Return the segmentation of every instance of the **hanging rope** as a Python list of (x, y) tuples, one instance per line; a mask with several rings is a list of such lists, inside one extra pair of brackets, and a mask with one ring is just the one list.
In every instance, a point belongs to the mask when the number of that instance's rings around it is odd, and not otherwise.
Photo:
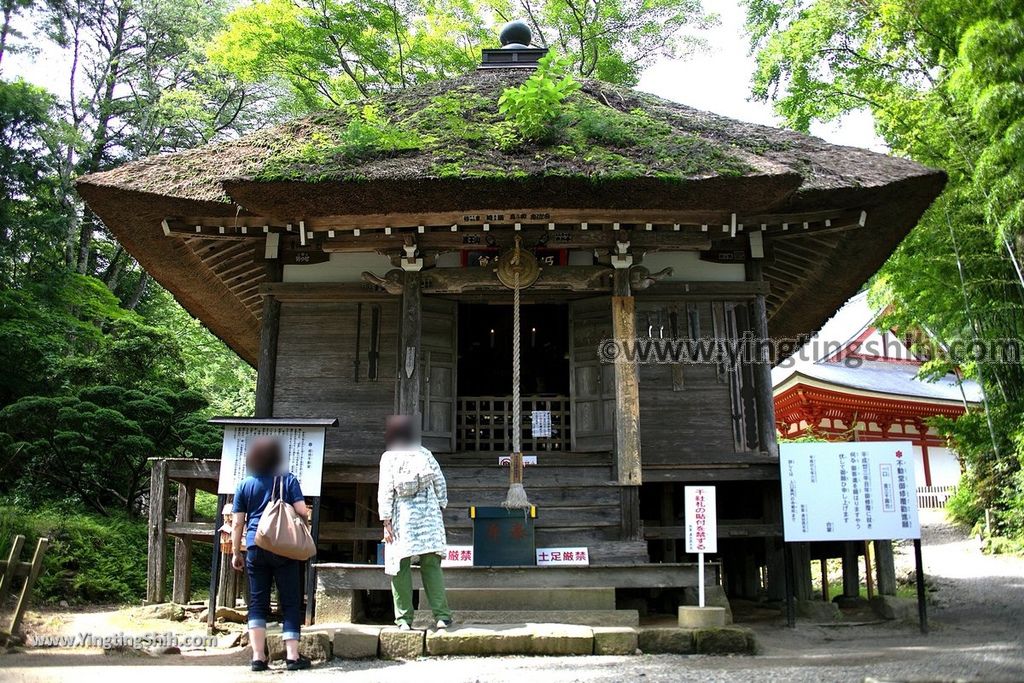
[(523, 485), (524, 468), (521, 447), (521, 434), (522, 428), (520, 382), (520, 339), (521, 335), (520, 322), (520, 278), (522, 267), (520, 248), (520, 239), (517, 235), (511, 262), (513, 273), (513, 357), (512, 374), (513, 378), (512, 397), (512, 439), (513, 449), (510, 460), (510, 483), (504, 507), (515, 509), (525, 509), (531, 506)]

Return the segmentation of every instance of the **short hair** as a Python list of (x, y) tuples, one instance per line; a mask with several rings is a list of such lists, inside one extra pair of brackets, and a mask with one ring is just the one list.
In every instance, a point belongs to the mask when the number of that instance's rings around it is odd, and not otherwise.
[(246, 456), (246, 465), (249, 472), (254, 475), (260, 476), (277, 474), (283, 465), (283, 450), (280, 440), (270, 437), (259, 437), (250, 444)]
[(392, 415), (387, 418), (385, 429), (385, 445), (388, 449), (418, 445), (419, 437), (415, 422), (412, 416), (406, 415)]

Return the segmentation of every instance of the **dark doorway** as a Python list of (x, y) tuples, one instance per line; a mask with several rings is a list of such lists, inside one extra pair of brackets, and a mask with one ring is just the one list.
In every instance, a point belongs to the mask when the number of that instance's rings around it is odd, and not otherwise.
[[(458, 311), (459, 337), (458, 396), (509, 396), (512, 392), (512, 348), (513, 310), (512, 305), (461, 304)], [(569, 392), (568, 329), (568, 308), (562, 304), (531, 304), (521, 306), (521, 395), (526, 396), (559, 395), (567, 396)]]

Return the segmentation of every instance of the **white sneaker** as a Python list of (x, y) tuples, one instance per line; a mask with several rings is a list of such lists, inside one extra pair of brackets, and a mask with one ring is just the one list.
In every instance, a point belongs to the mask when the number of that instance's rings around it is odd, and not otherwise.
[(447, 629), (448, 627), (452, 625), (452, 620), (438, 620), (436, 625), (436, 629), (441, 630)]
[(398, 629), (401, 631), (410, 631), (411, 629), (411, 625), (405, 622), (403, 622), (398, 625)]

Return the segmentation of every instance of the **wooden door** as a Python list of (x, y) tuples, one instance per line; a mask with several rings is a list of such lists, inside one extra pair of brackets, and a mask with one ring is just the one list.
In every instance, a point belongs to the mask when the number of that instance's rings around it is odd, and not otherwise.
[(455, 450), (457, 345), (457, 304), (453, 301), (423, 297), (422, 302), (420, 365), (423, 371), (421, 389), (422, 439), (424, 446), (435, 452), (451, 452)]
[(575, 452), (612, 451), (614, 441), (615, 391), (614, 363), (603, 362), (598, 352), (598, 347), (601, 342), (612, 338), (611, 302), (610, 297), (605, 296), (575, 301), (570, 304), (570, 392), (572, 447)]

